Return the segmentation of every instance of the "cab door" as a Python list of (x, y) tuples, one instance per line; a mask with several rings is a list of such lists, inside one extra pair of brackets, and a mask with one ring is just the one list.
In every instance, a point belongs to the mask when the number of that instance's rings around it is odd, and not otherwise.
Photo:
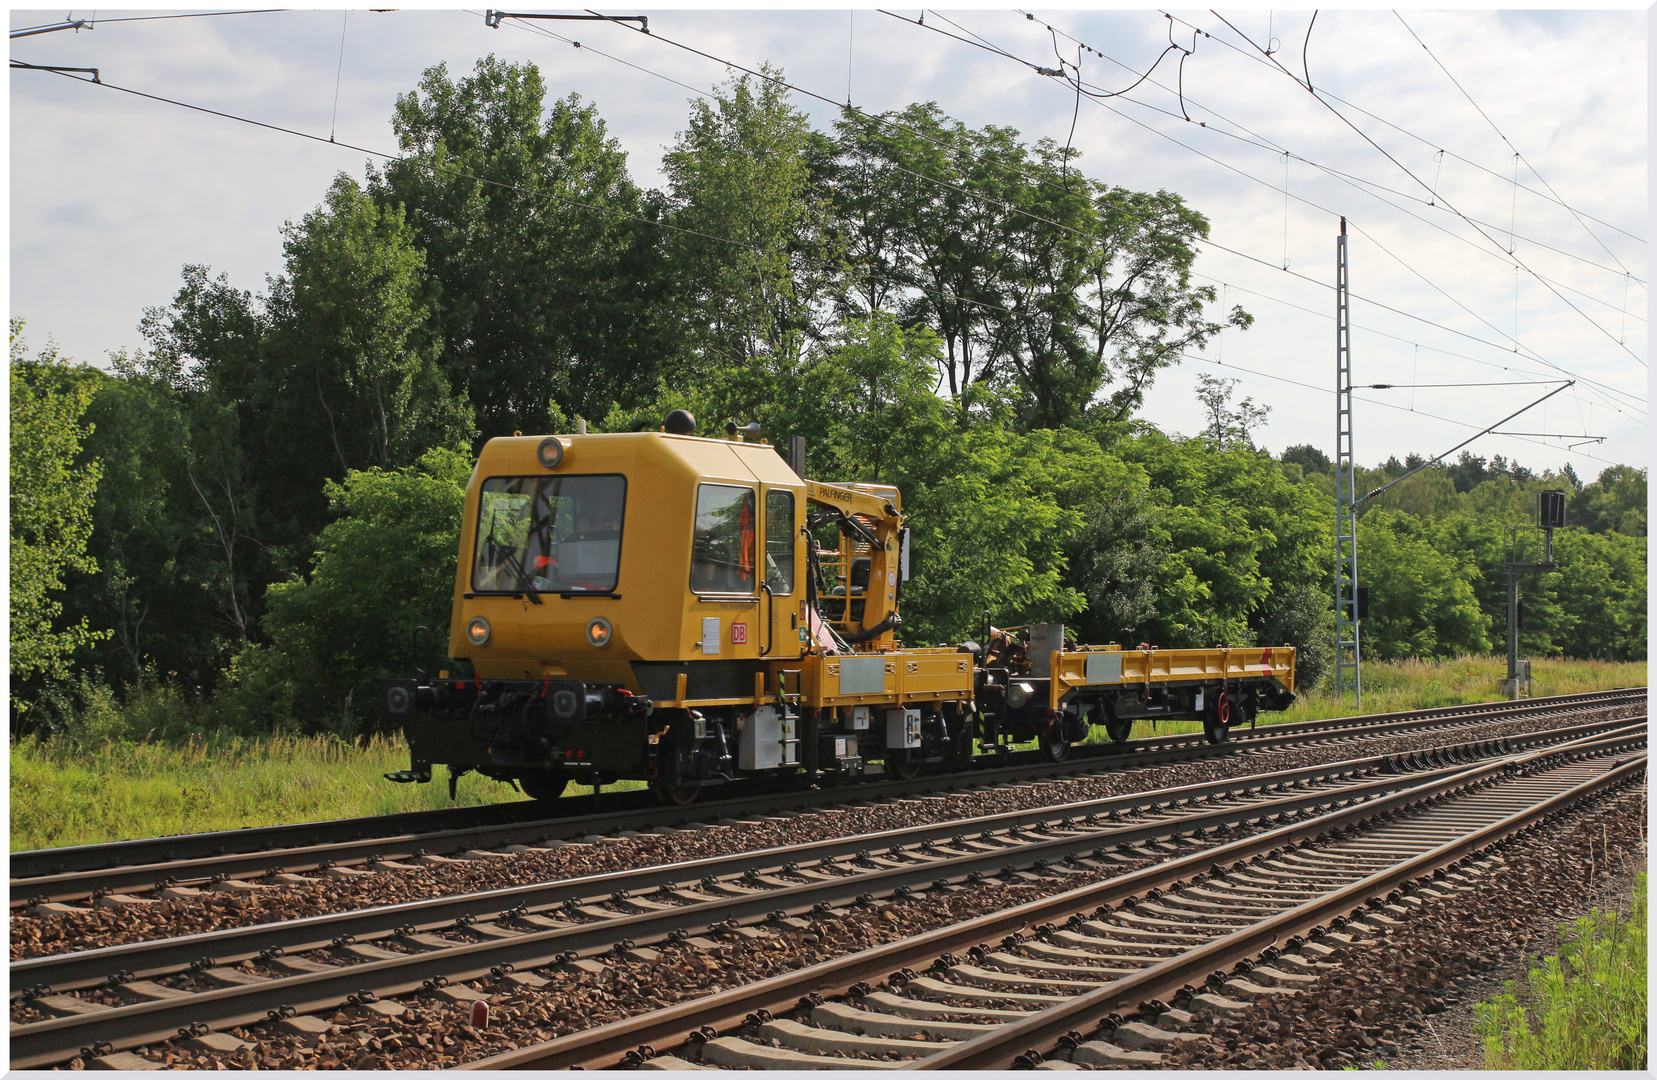
[(798, 659), (803, 653), (799, 632), (802, 622), (805, 564), (800, 516), (803, 502), (798, 492), (787, 487), (761, 484), (763, 530), (761, 569), (762, 577), (760, 621), (768, 633), (759, 644), (761, 655), (768, 659)]

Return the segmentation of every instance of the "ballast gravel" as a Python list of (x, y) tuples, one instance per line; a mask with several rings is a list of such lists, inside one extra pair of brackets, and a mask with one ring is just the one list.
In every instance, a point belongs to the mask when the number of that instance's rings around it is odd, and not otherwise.
[[(1430, 1023), (1471, 994), (1476, 979), (1530, 948), (1549, 948), (1556, 923), (1581, 911), (1583, 897), (1644, 858), (1645, 793), (1641, 784), (1504, 848), (1501, 863), (1477, 879), (1473, 889), (1427, 907), (1297, 998), (1264, 1001), (1234, 1019), (1211, 1022), (1212, 1039), (1175, 1049), (1164, 1064), (1176, 1068), (1339, 1068), (1379, 1061), (1394, 1066), (1422, 1061)], [(988, 882), (983, 887), (834, 912), (768, 937), (727, 936), (711, 949), (665, 944), (651, 961), (606, 961), (598, 972), (556, 966), (535, 971), (547, 984), (533, 989), (498, 978), (468, 984), (490, 1000), (491, 1025), (480, 1031), (467, 1024), (467, 1006), (424, 993), (402, 999), (403, 1015), (388, 1018), (357, 1006), (326, 1014), (327, 1031), (311, 1036), (284, 1033), (267, 1024), (230, 1032), (251, 1045), (229, 1054), (166, 1045), (141, 1049), (139, 1055), (169, 1068), (292, 1069), (438, 1068), (468, 1062), (984, 915), (1133, 869), (1127, 865), (1107, 872), (1052, 874), (1042, 881)]]
[(1358, 739), (1293, 751), (1276, 751), (1000, 787), (968, 789), (948, 795), (825, 809), (790, 817), (735, 821), (711, 828), (586, 838), (591, 842), (503, 857), (415, 864), (415, 868), (265, 887), (248, 892), (212, 892), (121, 908), (99, 908), (40, 917), (20, 913), (12, 915), (10, 953), (13, 960), (420, 900), (687, 861), (999, 813), (1130, 794), (1384, 754), (1397, 754), (1608, 719), (1645, 715), (1644, 704), (1373, 739)]
[[(174, 1069), (446, 1068), (699, 997), (999, 911), (1134, 869), (1126, 865), (1110, 872), (1057, 874), (1038, 882), (1002, 883), (994, 879), (973, 889), (837, 911), (769, 937), (728, 936), (710, 951), (685, 944), (656, 946), (657, 960), (605, 962), (601, 973), (556, 966), (533, 972), (548, 985), (532, 989), (501, 980), (479, 980), (466, 985), (489, 997), (490, 1027), (476, 1031), (468, 1022), (469, 1006), (422, 993), (398, 1000), (409, 1008), (399, 1017), (385, 1017), (356, 1006), (323, 1015), (332, 1029), (318, 1040), (280, 1034), (269, 1025), (231, 1029), (230, 1034), (253, 1045), (230, 1055), (163, 1046), (141, 1048), (134, 1053)], [(78, 1059), (66, 1067), (84, 1067)]]
[(1611, 884), (1625, 885), (1646, 863), (1646, 791), (1643, 783), (1522, 838), (1500, 851), (1502, 862), (1476, 879), (1471, 889), (1418, 910), (1390, 933), (1294, 997), (1265, 999), (1233, 1019), (1216, 1019), (1210, 1039), (1172, 1050), (1160, 1067), (1172, 1069), (1482, 1069), (1482, 1053), (1472, 1025), (1473, 1005), (1500, 991), (1503, 978), (1521, 978), (1529, 958), (1555, 950), (1559, 924), (1586, 913)]

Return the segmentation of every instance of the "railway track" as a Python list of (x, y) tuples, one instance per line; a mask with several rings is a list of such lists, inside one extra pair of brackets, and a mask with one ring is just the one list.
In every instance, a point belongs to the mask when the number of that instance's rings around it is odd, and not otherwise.
[[(1645, 779), (1644, 732), (1632, 730), (1441, 774), (1405, 790), (1023, 905), (775, 978), (463, 1065), (467, 1069), (600, 1067), (621, 1064), (653, 1069), (738, 1068), (976, 1069), (1149, 1066), (1182, 1041), (1201, 1039), (1215, 1019), (1236, 1017), (1262, 998), (1294, 994), (1345, 957), (1362, 957), (1419, 908), (1452, 897), (1498, 861), (1500, 843), (1574, 807)], [(884, 990), (869, 984), (886, 974)]]
[(645, 792), (609, 793), (596, 813), (590, 800), (569, 797), (554, 804), (529, 802), (190, 835), (13, 853), (10, 864), (11, 908), (105, 900), (171, 887), (211, 887), (273, 875), (342, 872), (402, 857), (471, 855), (599, 833), (692, 825), (728, 816), (735, 807), (745, 814), (800, 813), (820, 809), (826, 797), (864, 801), (907, 797), (971, 785), (991, 785), (1157, 766), (1181, 761), (1283, 750), (1417, 731), (1453, 730), (1502, 721), (1645, 701), (1645, 689), (1632, 689), (1285, 724), (1236, 731), (1231, 742), (1212, 747), (1198, 734), (1163, 735), (1124, 745), (1086, 744), (1073, 748), (1071, 760), (1052, 764), (1033, 751), (1007, 764), (987, 757), (966, 773), (874, 782), (841, 789), (774, 791), (749, 783), (730, 800), (683, 807), (661, 807)]
[(307, 1014), (349, 1005), (399, 1014), (404, 1006), (376, 999), (412, 993), (463, 1003), (486, 996), (463, 984), (482, 979), (522, 989), (546, 985), (533, 969), (590, 970), (606, 954), (623, 963), (659, 960), (658, 948), (699, 947), (719, 940), (787, 933), (837, 910), (864, 910), (881, 901), (970, 890), (992, 881), (1039, 881), (1065, 893), (1074, 882), (1125, 881), (1226, 848), (1231, 836), (1300, 830), (1298, 823), (1408, 800), (1426, 786), (1499, 773), (1518, 751), (1564, 740), (1643, 744), (1644, 726), (1624, 719), (1552, 731), (1505, 743), (1475, 742), (1425, 755), (1364, 759), (985, 818), (636, 871), (47, 957), (12, 964), (12, 1066), (35, 1067), (76, 1057), (120, 1064), (123, 1050), (177, 1034), (187, 1042), (224, 1049), (241, 1039), (225, 1032), (263, 1023), (303, 1032), (322, 1022)]

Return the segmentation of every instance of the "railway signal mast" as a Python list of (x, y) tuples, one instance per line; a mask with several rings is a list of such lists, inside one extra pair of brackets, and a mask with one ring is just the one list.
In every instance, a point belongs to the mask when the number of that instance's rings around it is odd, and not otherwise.
[(1553, 530), (1565, 525), (1566, 496), (1564, 491), (1542, 491), (1537, 493), (1537, 526), (1543, 534), (1541, 559), (1534, 561), (1518, 561), (1521, 553), (1520, 527), (1512, 527), (1514, 561), (1508, 562), (1507, 585), (1507, 677), (1502, 683), (1502, 691), (1511, 700), (1518, 700), (1521, 681), (1529, 693), (1530, 675), (1529, 661), (1525, 661), (1522, 669), (1518, 658), (1520, 611), (1518, 595), (1518, 580), (1522, 573), (1552, 571), (1556, 566), (1553, 555)]
[(1336, 658), (1335, 665), (1337, 704), (1348, 686), (1353, 692), (1355, 706), (1361, 708), (1361, 688), (1359, 638), (1359, 605), (1355, 524), (1355, 485), (1352, 437), (1352, 391), (1346, 222), (1342, 216), (1336, 251), (1337, 340), (1336, 345), (1337, 377), (1336, 399), (1337, 427), (1335, 478), (1337, 513), (1335, 549)]

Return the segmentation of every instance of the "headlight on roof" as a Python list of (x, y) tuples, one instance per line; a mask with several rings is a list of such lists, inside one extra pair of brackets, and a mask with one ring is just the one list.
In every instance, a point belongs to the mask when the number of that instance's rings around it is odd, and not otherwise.
[(491, 636), (491, 626), (488, 620), (482, 616), (475, 616), (466, 625), (466, 635), (468, 640), (474, 647), (482, 647), (488, 644)]
[(551, 470), (557, 468), (561, 462), (564, 455), (564, 447), (559, 439), (555, 437), (547, 437), (539, 444), (537, 450), (537, 457), (542, 467)]

